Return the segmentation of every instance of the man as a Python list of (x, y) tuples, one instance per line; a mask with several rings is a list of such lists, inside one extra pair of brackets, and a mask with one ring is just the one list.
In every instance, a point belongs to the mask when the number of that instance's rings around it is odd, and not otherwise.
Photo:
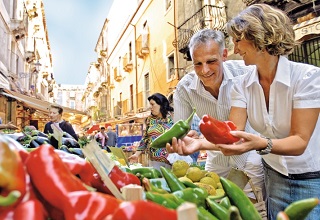
[[(70, 123), (62, 119), (63, 108), (61, 106), (53, 104), (49, 108), (49, 112), (50, 122), (46, 123), (45, 127), (44, 128), (44, 133), (49, 134), (54, 134), (52, 126), (57, 126), (57, 128), (59, 128), (63, 131), (71, 135), (74, 139), (78, 141), (78, 137)], [(56, 148), (60, 147), (58, 146), (58, 142), (56, 139), (52, 138), (51, 139), (51, 145)]]
[(112, 132), (112, 128), (113, 127), (109, 126), (107, 128), (107, 137), (108, 135), (107, 146), (110, 147), (115, 147), (117, 142), (117, 135), (113, 130)]
[(95, 136), (95, 138), (99, 144), (100, 144), (102, 149), (107, 149), (106, 145), (108, 138), (107, 132), (106, 134), (105, 131), (105, 127), (101, 127), (100, 129), (100, 133), (99, 131)]
[[(195, 106), (198, 117), (202, 118), (203, 115), (207, 114), (219, 120), (224, 121), (228, 120), (230, 109), (230, 95), (233, 78), (244, 74), (250, 71), (252, 67), (246, 67), (242, 61), (227, 61), (227, 49), (225, 48), (224, 37), (222, 32), (209, 29), (204, 29), (195, 34), (191, 39), (189, 45), (190, 52), (194, 68), (194, 72), (189, 73), (180, 80), (176, 88), (176, 91), (173, 96), (173, 101), (175, 109), (174, 118), (175, 122), (181, 119), (185, 120), (191, 113)], [(207, 149), (216, 149), (213, 144), (203, 139), (198, 139), (190, 138), (193, 134), (197, 136), (193, 130), (188, 134), (190, 137), (186, 137), (179, 141), (173, 140), (172, 146), (167, 145), (168, 152), (177, 152), (180, 154), (192, 154), (200, 149), (207, 150), (207, 158), (205, 168), (207, 170), (215, 172), (221, 176), (226, 177), (229, 173), (232, 167), (234, 167), (245, 170), (252, 179), (254, 183), (263, 189), (263, 171), (261, 161), (261, 157), (254, 151), (240, 155), (228, 157), (224, 156), (221, 152)], [(247, 130), (253, 132), (249, 125), (246, 126)], [(195, 144), (202, 146), (194, 149)], [(176, 148), (179, 145), (184, 147)]]

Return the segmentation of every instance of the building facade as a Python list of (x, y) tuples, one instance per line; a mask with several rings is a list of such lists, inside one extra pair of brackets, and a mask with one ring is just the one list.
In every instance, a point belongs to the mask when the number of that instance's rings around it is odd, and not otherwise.
[(90, 65), (90, 71), (93, 78), (89, 77), (86, 86), (86, 92), (83, 99), (87, 100), (86, 108), (95, 116), (97, 123), (105, 122), (113, 124), (135, 121), (142, 122), (145, 117), (149, 115), (147, 97), (155, 92), (159, 92), (171, 99), (177, 83), (184, 75), (193, 70), (188, 47), (189, 40), (193, 34), (204, 28), (210, 28), (222, 31), (226, 34), (226, 43), (229, 59), (242, 59), (237, 55), (233, 54), (233, 46), (232, 41), (225, 32), (224, 28), (227, 21), (236, 15), (247, 6), (256, 3), (265, 3), (279, 8), (285, 11), (293, 21), (296, 37), (301, 43), (288, 58), (292, 60), (320, 66), (319, 49), (320, 23), (319, 14), (320, 0), (289, 0), (285, 1), (271, 0), (201, 0), (197, 1), (183, 0), (153, 0), (125, 1), (115, 0), (102, 29), (95, 49), (97, 56), (97, 61)]

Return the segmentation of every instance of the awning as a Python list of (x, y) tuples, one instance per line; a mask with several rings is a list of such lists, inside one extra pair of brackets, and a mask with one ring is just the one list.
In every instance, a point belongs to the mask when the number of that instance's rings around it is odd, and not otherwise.
[(100, 129), (100, 125), (93, 125), (93, 126), (89, 128), (86, 132), (86, 133), (91, 134), (91, 133)]
[[(6, 90), (0, 93), (1, 94), (11, 98), (18, 100), (23, 103), (28, 107), (33, 108), (40, 111), (45, 113), (48, 114), (48, 110), (49, 106), (54, 103), (52, 103), (34, 98), (17, 92)], [(80, 111), (70, 108), (62, 106), (64, 111), (63, 114), (63, 118), (64, 118), (68, 120), (73, 120), (77, 124), (81, 124), (85, 122), (83, 119), (87, 118), (87, 121), (89, 118), (85, 112)]]
[(316, 18), (311, 19), (307, 21), (294, 25), (293, 28), (295, 32), (295, 39), (298, 40), (307, 35), (314, 34), (320, 34), (320, 17), (316, 17)]

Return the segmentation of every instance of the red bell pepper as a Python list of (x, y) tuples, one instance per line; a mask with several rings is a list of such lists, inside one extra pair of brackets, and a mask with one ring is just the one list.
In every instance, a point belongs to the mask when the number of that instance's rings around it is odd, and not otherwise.
[(31, 177), (32, 181), (36, 188), (43, 197), (46, 200), (52, 205), (58, 209), (63, 210), (65, 202), (68, 202), (67, 193), (75, 191), (86, 191), (86, 188), (81, 180), (72, 174), (62, 161), (57, 153), (55, 153), (54, 148), (50, 145), (46, 144), (42, 145), (30, 153), (26, 163), (27, 170)]
[(16, 149), (19, 154), (21, 158), (23, 163), (24, 163), (27, 158), (29, 154), (29, 153), (20, 143), (13, 139), (7, 136), (1, 136), (1, 139), (4, 141), (8, 142), (13, 149)]
[(201, 132), (207, 140), (215, 144), (231, 144), (236, 142), (240, 140), (238, 137), (234, 137), (234, 136), (230, 134), (230, 131), (236, 130), (237, 128), (235, 124), (231, 121), (220, 121), (208, 115), (204, 115), (201, 120), (200, 123), (200, 130)]
[(176, 210), (173, 210), (165, 208), (165, 207), (155, 203), (143, 200), (136, 200), (138, 201), (122, 202), (112, 215), (107, 216), (106, 220), (151, 220), (149, 219), (156, 220), (164, 220), (162, 219), (171, 220), (177, 220), (177, 214)]
[(1, 136), (0, 137), (0, 211), (5, 209), (9, 207), (12, 207), (18, 204), (22, 199), (26, 193), (26, 174), (25, 169), (20, 156), (17, 150), (13, 147), (12, 147), (10, 142)]
[(117, 199), (113, 196), (97, 192), (79, 191), (74, 191), (76, 192), (71, 192), (67, 194), (68, 201), (65, 205), (63, 210), (65, 214), (65, 220), (72, 220), (79, 219), (83, 220), (102, 219), (108, 215), (113, 213), (115, 209), (117, 209), (119, 205), (122, 201)]

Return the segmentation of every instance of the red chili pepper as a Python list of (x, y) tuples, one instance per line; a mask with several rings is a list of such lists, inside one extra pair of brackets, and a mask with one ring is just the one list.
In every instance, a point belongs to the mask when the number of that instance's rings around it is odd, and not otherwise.
[(207, 140), (215, 144), (231, 144), (240, 140), (238, 137), (235, 137), (229, 133), (229, 132), (237, 129), (235, 124), (231, 121), (220, 121), (208, 115), (204, 115), (201, 120), (200, 123), (200, 130), (201, 132)]
[(95, 169), (92, 164), (83, 158), (79, 157), (79, 156), (68, 153), (67, 152), (55, 149), (55, 151), (60, 157), (64, 164), (66, 165), (73, 175), (75, 175), (79, 176), (82, 182), (87, 185), (93, 187), (99, 192), (110, 194), (111, 194), (110, 190), (106, 187), (100, 176)]
[(68, 202), (67, 193), (75, 191), (86, 191), (86, 188), (81, 180), (72, 174), (69, 169), (65, 165), (56, 152), (55, 154), (54, 148), (50, 145), (46, 144), (42, 145), (30, 153), (26, 163), (27, 170), (31, 177), (32, 181), (36, 188), (43, 197), (46, 200), (55, 207), (61, 210), (63, 209), (65, 203)]
[(109, 172), (109, 177), (119, 190), (123, 187), (127, 185), (132, 184), (141, 185), (141, 183), (138, 177), (133, 174), (122, 171), (118, 166), (114, 166), (110, 173)]
[(81, 220), (104, 219), (108, 215), (113, 213), (115, 209), (117, 209), (119, 205), (122, 201), (117, 199), (113, 196), (97, 192), (79, 191), (71, 192), (67, 194), (68, 199), (68, 203), (66, 203), (64, 207), (65, 219), (68, 220), (81, 219)]
[(138, 201), (122, 202), (112, 215), (107, 216), (106, 220), (151, 220), (149, 219), (156, 220), (164, 220), (162, 219), (171, 220), (177, 220), (177, 212), (174, 210), (168, 209), (156, 203), (143, 200), (136, 200)]
[(20, 156), (17, 150), (11, 144), (8, 140), (0, 136), (0, 211), (5, 209), (9, 207), (12, 207), (18, 204), (22, 199), (26, 193), (26, 174), (25, 169)]
[(36, 199), (32, 199), (27, 201), (19, 203), (16, 207), (13, 207), (0, 213), (0, 219), (5, 220), (45, 220), (48, 218), (48, 214), (44, 207), (40, 201)]

